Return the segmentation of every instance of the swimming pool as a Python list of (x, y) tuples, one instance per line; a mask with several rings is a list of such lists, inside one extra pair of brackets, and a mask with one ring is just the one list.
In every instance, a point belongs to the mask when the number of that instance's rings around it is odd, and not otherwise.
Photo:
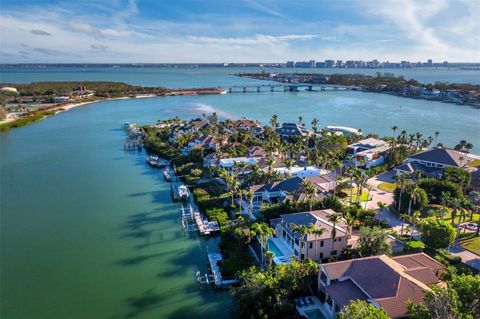
[(314, 309), (310, 310), (306, 310), (305, 312), (305, 315), (310, 319), (326, 319), (322, 312), (318, 309)]
[(273, 240), (269, 238), (268, 241), (268, 245), (269, 251), (273, 252), (274, 253), (276, 257), (284, 257), (283, 253), (281, 251), (276, 245)]

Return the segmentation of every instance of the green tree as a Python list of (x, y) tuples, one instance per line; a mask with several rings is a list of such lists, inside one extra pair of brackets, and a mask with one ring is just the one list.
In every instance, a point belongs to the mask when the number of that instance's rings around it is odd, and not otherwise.
[(241, 280), (238, 286), (230, 288), (233, 298), (239, 305), (238, 309), (240, 318), (257, 318), (266, 319), (287, 318), (294, 315), (296, 311), (293, 301), (296, 297), (310, 293), (310, 284), (315, 281), (318, 275), (318, 265), (309, 258), (302, 262), (292, 259), (290, 264), (281, 264), (261, 272), (257, 268), (253, 267), (241, 272), (239, 276)]
[(453, 273), (452, 278), (447, 284), (447, 288), (432, 287), (432, 291), (428, 292), (424, 298), (424, 304), (414, 305), (410, 303), (408, 306), (409, 310), (409, 316), (414, 319), (455, 319), (459, 318), (464, 319), (476, 319), (480, 318), (480, 276), (464, 275), (457, 275)]
[(390, 317), (385, 313), (383, 309), (379, 309), (375, 307), (375, 306), (364, 301), (358, 300), (355, 301), (351, 300), (349, 304), (343, 308), (341, 312), (338, 315), (338, 319), (389, 319)]
[(469, 185), (471, 181), (471, 174), (467, 171), (464, 169), (459, 167), (449, 166), (444, 169), (443, 174), (443, 179), (450, 182), (460, 185), (462, 189)]
[(267, 224), (263, 223), (256, 223), (252, 224), (251, 229), (255, 235), (259, 236), (259, 240), (261, 245), (261, 263), (263, 267), (264, 265), (264, 253), (269, 250), (268, 249), (268, 238), (273, 235), (273, 229), (268, 226)]
[(456, 233), (455, 228), (450, 225), (449, 223), (435, 217), (429, 217), (422, 220), (419, 225), (419, 228), (421, 232), (421, 237), (426, 246), (434, 249), (441, 248), (445, 248), (451, 245), (454, 241)]
[(374, 227), (362, 227), (360, 230), (360, 237), (358, 241), (358, 251), (361, 256), (364, 257), (375, 255), (387, 254), (391, 254), (391, 248), (386, 241), (387, 237), (387, 233), (381, 228), (376, 226)]

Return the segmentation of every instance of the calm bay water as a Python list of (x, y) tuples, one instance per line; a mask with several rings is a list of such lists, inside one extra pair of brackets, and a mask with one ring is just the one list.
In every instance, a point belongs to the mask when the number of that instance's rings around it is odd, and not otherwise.
[[(439, 141), (451, 146), (463, 138), (472, 142), (478, 151), (480, 145), (479, 110), (467, 106), (408, 99), (386, 95), (355, 92), (315, 92), (285, 93), (277, 92), (188, 97), (173, 97), (111, 101), (83, 106), (25, 127), (0, 133), (0, 246), (0, 318), (203, 318), (228, 318), (233, 307), (228, 294), (199, 288), (195, 282), (195, 272), (199, 269), (205, 272), (205, 255), (207, 250), (215, 250), (217, 242), (183, 234), (180, 226), (178, 205), (171, 203), (169, 188), (158, 173), (144, 165), (143, 154), (124, 153), (122, 146), (124, 136), (119, 127), (126, 120), (144, 124), (175, 116), (187, 118), (214, 111), (223, 117), (237, 118), (245, 116), (267, 122), (272, 114), (278, 114), (280, 121), (295, 121), (300, 114), (308, 124), (314, 116), (320, 120), (320, 125), (345, 125), (361, 128), (365, 132), (391, 134), (390, 127), (395, 124), (400, 130), (419, 131), (428, 136), (439, 130)], [(94, 69), (48, 69), (40, 70), (1, 70), (0, 82), (25, 82), (51, 80), (112, 80), (145, 85), (162, 85), (173, 87), (219, 86), (227, 84), (241, 84), (252, 81), (229, 76), (233, 69)], [(422, 81), (421, 77), (452, 82), (478, 82), (478, 75), (456, 71), (438, 74), (433, 70), (417, 71), (415, 78)]]

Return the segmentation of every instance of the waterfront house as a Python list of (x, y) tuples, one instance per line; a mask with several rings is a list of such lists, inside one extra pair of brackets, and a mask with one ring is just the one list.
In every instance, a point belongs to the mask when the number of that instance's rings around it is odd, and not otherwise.
[(252, 186), (252, 190), (254, 193), (253, 205), (258, 208), (264, 202), (265, 202), (271, 205), (285, 201), (288, 197), (296, 196), (294, 200), (304, 200), (305, 196), (302, 192), (302, 184), (303, 180), (311, 180), (316, 189), (316, 199), (321, 200), (330, 195), (328, 193), (333, 191), (338, 183), (336, 179), (332, 174), (328, 176), (320, 176), (301, 178), (297, 176), (285, 180), (273, 182), (266, 184), (261, 184)]
[(213, 136), (205, 134), (200, 134), (200, 135), (192, 140), (181, 150), (183, 154), (188, 154), (192, 149), (197, 148), (202, 148), (205, 150), (216, 150), (219, 146), (219, 141)]
[(404, 162), (404, 163), (394, 168), (395, 174), (398, 176), (404, 174), (409, 174), (419, 170), (424, 177), (441, 178), (443, 174), (443, 169), (449, 166), (460, 167), (464, 167), (473, 160), (469, 155), (452, 149), (435, 148), (420, 152), (409, 157)]
[(203, 119), (199, 118), (192, 120), (185, 126), (186, 133), (196, 133), (203, 129), (207, 129), (205, 128), (209, 127), (209, 122)]
[[(271, 239), (276, 251), (274, 253), (285, 256), (294, 256), (302, 261), (307, 257), (315, 261), (320, 262), (324, 259), (337, 256), (348, 246), (348, 232), (346, 222), (341, 218), (339, 223), (335, 224), (336, 233), (336, 237), (332, 240), (332, 232), (334, 225), (328, 221), (329, 215), (338, 213), (330, 209), (325, 210), (321, 210), (280, 215), (280, 218), (272, 219), (270, 222), (275, 232), (275, 237)], [(299, 226), (303, 225), (309, 227), (312, 223), (317, 230), (323, 230), (322, 235), (308, 234), (304, 236), (294, 231), (294, 225)], [(280, 255), (276, 262), (287, 262), (289, 258), (283, 260)]]
[(348, 145), (347, 150), (347, 155), (352, 157), (350, 163), (357, 167), (363, 167), (367, 169), (384, 164), (386, 154), (390, 148), (390, 144), (383, 140), (372, 138), (368, 138), (359, 141), (355, 143)]
[(260, 125), (260, 123), (259, 122), (247, 119), (243, 119), (236, 121), (235, 124), (234, 124), (237, 129), (252, 130), (259, 127)]
[(422, 303), (425, 293), (431, 289), (427, 285), (439, 284), (439, 272), (447, 268), (424, 253), (418, 253), (390, 258), (385, 255), (368, 257), (323, 264), (320, 267), (318, 279), (318, 289), (325, 294), (324, 310), (333, 318), (340, 311), (352, 300), (362, 300), (384, 310), (390, 318), (401, 318), (406, 317), (407, 313), (406, 301), (409, 300), (414, 303)]
[(288, 139), (292, 137), (297, 136), (303, 137), (307, 135), (307, 134), (303, 128), (299, 125), (295, 123), (283, 123), (282, 126), (276, 129), (276, 132), (280, 135), (282, 139)]

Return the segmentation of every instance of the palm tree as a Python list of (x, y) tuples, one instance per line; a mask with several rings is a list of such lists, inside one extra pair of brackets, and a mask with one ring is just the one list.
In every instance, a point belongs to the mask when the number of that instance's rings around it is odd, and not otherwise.
[(434, 133), (435, 138), (434, 139), (434, 147), (438, 146), (437, 145), (437, 139), (440, 133), (437, 131)]
[(222, 169), (219, 173), (220, 177), (225, 180), (225, 181), (227, 185), (227, 189), (229, 190), (231, 197), (231, 204), (233, 207), (234, 203), (234, 195), (238, 184), (235, 175), (230, 173), (224, 169)]
[(297, 225), (292, 223), (291, 225), (290, 223), (290, 229), (291, 227), (293, 233), (295, 233), (299, 234), (301, 243), (305, 245), (306, 247), (306, 252), (305, 256), (309, 257), (308, 256), (308, 246), (307, 237), (311, 232), (311, 228), (310, 228), (305, 225)]
[(270, 120), (271, 125), (274, 130), (278, 127), (278, 119), (277, 115), (273, 115)]
[(249, 190), (245, 192), (245, 196), (248, 201), (249, 205), (249, 213), (252, 214), (253, 209), (253, 205), (254, 193), (252, 189), (249, 189)]
[(344, 219), (346, 220), (348, 232), (349, 237), (350, 239), (353, 230), (353, 226), (356, 224), (357, 220), (357, 218), (355, 214), (354, 214), (350, 211), (348, 211), (348, 212), (344, 214)]
[(393, 141), (395, 141), (395, 136), (396, 130), (399, 128), (395, 125), (391, 128), (393, 132), (392, 137)]
[(318, 133), (318, 128), (319, 120), (317, 118), (313, 118), (312, 123), (311, 121), (312, 129), (316, 135), (317, 131)]
[(264, 255), (266, 256), (264, 256), (266, 263), (267, 267), (270, 268), (272, 267), (273, 263), (273, 259), (275, 258), (275, 254), (274, 253), (270, 251), (266, 251)]
[(376, 203), (379, 208), (379, 224), (381, 223), (381, 219), (383, 211), (387, 206), (387, 204), (380, 201)]
[(445, 191), (441, 193), (441, 197), (440, 198), (442, 206), (442, 219), (443, 221), (445, 217), (446, 209), (447, 206), (450, 202), (450, 192), (446, 191)]
[(410, 194), (410, 198), (408, 208), (408, 214), (411, 215), (411, 212), (412, 204), (415, 205), (421, 198), (420, 191), (418, 187), (415, 187)]
[(413, 238), (413, 234), (416, 229), (416, 226), (419, 221), (420, 221), (420, 217), (421, 213), (420, 211), (415, 211), (412, 216), (411, 215), (409, 221), (412, 225), (412, 229), (410, 239), (410, 243)]
[(302, 116), (298, 116), (298, 125), (301, 125), (303, 121), (303, 117)]
[(330, 213), (327, 218), (330, 223), (332, 223), (332, 230), (331, 234), (332, 244), (332, 252), (334, 249), (334, 245), (337, 233), (336, 226), (336, 225), (340, 220), (340, 218), (338, 214), (336, 213)]
[(365, 209), (366, 211), (367, 207), (369, 199), (370, 193), (372, 189), (372, 186), (368, 185), (366, 186), (367, 190), (367, 198), (365, 204)]
[(288, 158), (284, 161), (285, 167), (287, 170), (288, 177), (292, 176), (291, 175), (290, 171), (293, 166), (294, 162), (291, 158)]
[(309, 180), (304, 180), (301, 182), (301, 186), (302, 192), (305, 196), (305, 200), (310, 200), (310, 212), (312, 209), (312, 204), (311, 200), (316, 196), (317, 190), (314, 184)]
[[(317, 251), (318, 251), (317, 244), (317, 239), (322, 236), (325, 230), (326, 229), (316, 229), (315, 225), (312, 223), (310, 223), (309, 226), (310, 234), (314, 235), (315, 236), (315, 240), (314, 244), (315, 248), (315, 258), (319, 257), (318, 256)], [(321, 261), (320, 257), (319, 260)]]
[(268, 249), (268, 238), (273, 235), (273, 229), (270, 228), (267, 224), (263, 223), (256, 223), (252, 224), (251, 229), (257, 236), (259, 236), (261, 247), (261, 262), (262, 268), (264, 265), (264, 253), (269, 250)]
[(410, 216), (407, 214), (400, 214), (399, 216), (401, 220), (402, 224), (401, 222), (401, 236), (403, 236), (404, 226), (405, 222), (409, 219)]

